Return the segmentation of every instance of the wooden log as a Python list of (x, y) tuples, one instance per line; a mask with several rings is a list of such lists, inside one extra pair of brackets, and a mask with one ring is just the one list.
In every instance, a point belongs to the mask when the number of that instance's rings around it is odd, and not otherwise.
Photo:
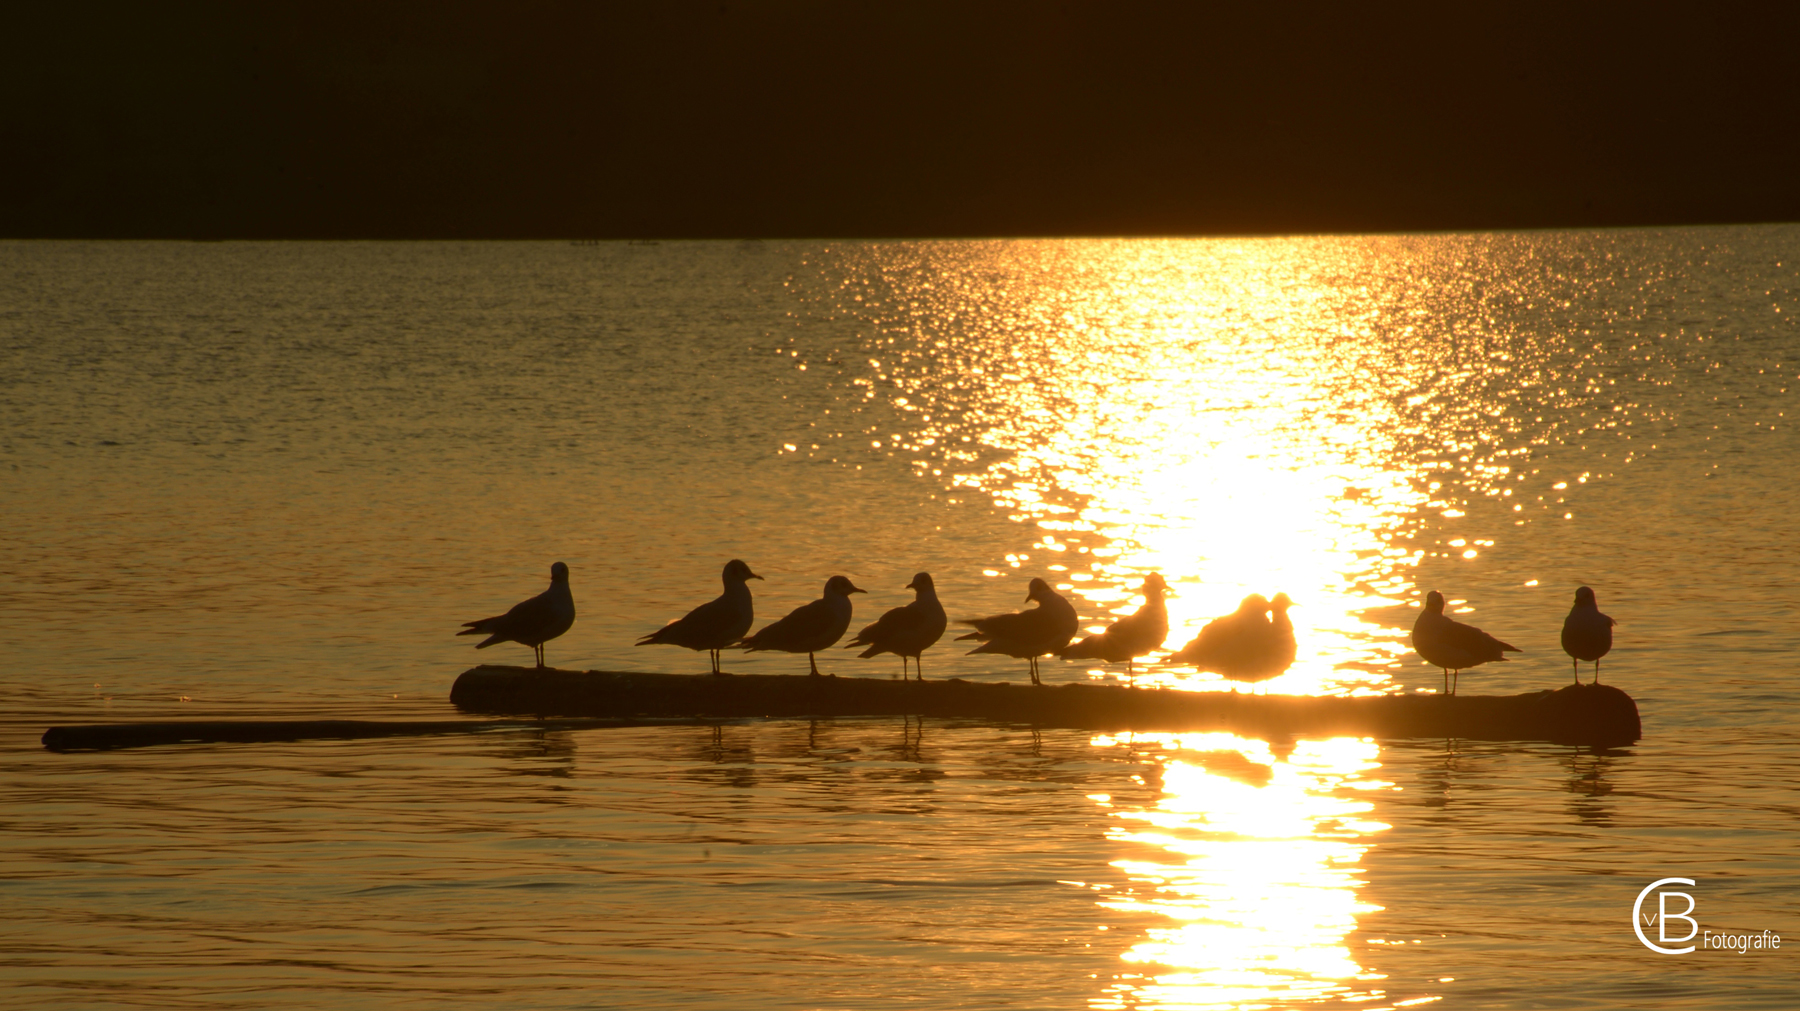
[(1181, 732), (1230, 731), (1254, 736), (1341, 735), (1533, 741), (1609, 746), (1633, 743), (1642, 735), (1639, 715), (1632, 697), (1609, 685), (1582, 685), (1510, 696), (1393, 695), (1351, 698), (1184, 691), (1083, 683), (1039, 687), (956, 679), (927, 681), (775, 675), (696, 675), (544, 669), (487, 665), (465, 671), (452, 686), (451, 702), (471, 713), (568, 717), (831, 717), (913, 715), (1107, 731)]
[(247, 721), (196, 721), (87, 725), (48, 728), (41, 740), (46, 749), (59, 752), (108, 750), (182, 743), (259, 743), (322, 739), (354, 739), (478, 732), (513, 729), (564, 730), (692, 723), (696, 720), (590, 718), (557, 720), (353, 721), (349, 720)]

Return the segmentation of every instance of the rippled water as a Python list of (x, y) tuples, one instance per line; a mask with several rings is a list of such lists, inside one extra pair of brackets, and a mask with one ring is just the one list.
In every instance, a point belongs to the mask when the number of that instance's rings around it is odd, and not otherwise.
[[(13, 634), (1, 672), (1, 956), (9, 1003), (33, 1007), (505, 1006), (542, 1007), (1789, 1007), (1800, 984), (1800, 743), (1793, 404), (1800, 227), (1590, 233), (1117, 242), (550, 244), (0, 244), (0, 619)], [(1425, 589), (1526, 652), (1467, 673), (1463, 691), (1507, 693), (1563, 684), (1571, 673), (1556, 637), (1574, 587), (1588, 583), (1621, 626), (1601, 675), (1639, 700), (1646, 738), (1621, 751), (1445, 741), (1095, 735), (946, 721), (839, 720), (49, 755), (36, 740), (53, 723), (206, 717), (439, 717), (453, 676), (478, 658), (452, 631), (542, 588), (551, 560), (569, 562), (580, 619), (548, 652), (560, 667), (700, 671), (705, 656), (630, 642), (716, 592), (720, 564), (737, 555), (756, 568), (759, 624), (811, 599), (834, 572), (870, 589), (858, 620), (905, 601), (912, 572), (931, 571), (953, 616), (1015, 608), (1034, 574), (1063, 586), (1091, 627), (1132, 609), (1147, 571), (1169, 578), (1173, 648), (1249, 592), (1292, 594), (1302, 657), (1269, 692), (1363, 693), (1438, 689), (1405, 637)], [(1643, 886), (1689, 876), (1703, 926), (1796, 937), (1777, 951), (1658, 956), (1633, 937), (1630, 906)], [(926, 675), (1021, 681), (1022, 661), (930, 651)], [(843, 675), (897, 676), (897, 663), (839, 652), (822, 662)], [(1047, 662), (1047, 680), (1126, 678), (1118, 668)], [(1158, 667), (1137, 680), (1218, 691), (1212, 676)], [(729, 657), (731, 670), (799, 673), (792, 656)], [(509, 644), (478, 659), (524, 662)]]

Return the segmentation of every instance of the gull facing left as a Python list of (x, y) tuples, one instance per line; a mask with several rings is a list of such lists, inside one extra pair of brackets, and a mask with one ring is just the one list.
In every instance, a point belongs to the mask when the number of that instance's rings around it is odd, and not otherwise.
[(1445, 687), (1449, 694), (1455, 694), (1455, 685), (1451, 674), (1459, 675), (1461, 670), (1489, 662), (1506, 660), (1504, 652), (1523, 652), (1477, 628), (1450, 619), (1444, 613), (1445, 600), (1442, 594), (1435, 590), (1428, 592), (1423, 610), (1416, 621), (1412, 633), (1412, 644), (1421, 657), (1444, 671)]
[[(884, 652), (891, 652), (903, 658), (903, 680), (907, 675), (907, 658), (911, 657), (917, 665), (923, 651), (940, 640), (947, 626), (946, 614), (936, 594), (934, 581), (928, 573), (921, 572), (916, 574), (906, 588), (915, 589), (916, 599), (909, 604), (888, 610), (875, 622), (865, 627), (845, 648), (868, 646), (858, 658), (869, 658)], [(918, 666), (918, 678), (923, 681), (922, 666)]]
[(502, 615), (465, 623), (464, 628), (457, 636), (483, 634), (489, 637), (475, 646), (481, 650), (498, 642), (511, 641), (532, 647), (538, 668), (545, 668), (544, 643), (565, 633), (572, 625), (576, 614), (569, 585), (569, 571), (566, 564), (559, 561), (552, 565), (550, 586), (543, 593), (517, 604)]
[(1065, 646), (1079, 629), (1079, 620), (1074, 607), (1039, 577), (1029, 581), (1027, 601), (1036, 601), (1038, 606), (1031, 610), (958, 621), (974, 627), (976, 631), (957, 637), (961, 640), (982, 640), (983, 644), (971, 650), (969, 654), (990, 653), (1028, 659), (1031, 684), (1041, 685), (1038, 661), (1040, 655), (1054, 652)]

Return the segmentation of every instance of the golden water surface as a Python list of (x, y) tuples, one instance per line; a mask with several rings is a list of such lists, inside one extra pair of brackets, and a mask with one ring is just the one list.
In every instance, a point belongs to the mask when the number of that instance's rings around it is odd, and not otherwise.
[[(1799, 975), (1784, 952), (1668, 960), (1637, 945), (1628, 924), (1636, 890), (1668, 873), (1698, 878), (1711, 925), (1795, 930), (1797, 740), (1792, 403), (1797, 229), (1168, 241), (603, 244), (0, 244), (1, 620), (17, 634), (5, 672), (2, 962), (22, 1006), (1035, 1007), (1093, 1008), (1784, 1006)], [(448, 717), (447, 684), (472, 661), (525, 662), (511, 644), (477, 655), (450, 633), (541, 588), (552, 560), (570, 564), (579, 620), (548, 652), (560, 667), (699, 671), (704, 656), (631, 642), (712, 595), (727, 557), (752, 563), (759, 625), (812, 598), (834, 572), (863, 585), (856, 625), (906, 600), (911, 573), (930, 570), (954, 618), (1015, 609), (1035, 575), (1069, 595), (1092, 630), (1136, 608), (1148, 572), (1170, 581), (1171, 650), (1250, 593), (1291, 595), (1300, 659), (1259, 691), (1302, 694), (1437, 692), (1441, 677), (1409, 650), (1408, 630), (1427, 589), (1524, 652), (1463, 675), (1463, 691), (1498, 694), (1557, 687), (1571, 676), (1556, 637), (1574, 587), (1587, 584), (1622, 625), (1601, 675), (1637, 697), (1647, 731), (1638, 747), (1597, 753), (1533, 744), (1078, 733), (949, 721), (823, 721), (50, 755), (35, 740), (52, 723), (189, 717)], [(1046, 662), (1046, 678), (1230, 689), (1188, 667)], [(926, 676), (1021, 681), (1022, 661), (965, 655), (947, 641), (925, 654)], [(899, 665), (833, 650), (820, 664), (844, 676), (897, 676)], [(804, 657), (727, 656), (731, 670), (799, 674)]]

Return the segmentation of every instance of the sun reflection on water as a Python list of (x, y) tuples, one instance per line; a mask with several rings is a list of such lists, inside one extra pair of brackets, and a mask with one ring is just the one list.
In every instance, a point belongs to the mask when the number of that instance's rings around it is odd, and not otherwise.
[[(1373, 694), (1399, 690), (1421, 564), (1481, 565), (1529, 523), (1564, 520), (1568, 477), (1542, 467), (1548, 449), (1605, 430), (1632, 459), (1631, 425), (1666, 417), (1669, 409), (1632, 402), (1598, 410), (1600, 393), (1622, 368), (1644, 380), (1680, 366), (1681, 355), (1595, 345), (1577, 317), (1546, 333), (1541, 305), (1565, 306), (1623, 282), (1594, 265), (1612, 260), (1605, 240), (1470, 237), (879, 244), (834, 251), (815, 281), (792, 279), (828, 320), (854, 319), (868, 362), (824, 359), (856, 406), (830, 420), (836, 445), (899, 459), (940, 488), (984, 496), (1029, 530), (1030, 543), (978, 569), (988, 578), (1046, 577), (1073, 598), (1090, 631), (1137, 606), (1143, 576), (1156, 570), (1171, 583), (1169, 651), (1251, 593), (1289, 593), (1300, 652), (1293, 667), (1262, 690), (1302, 694)], [(1180, 667), (1161, 667), (1135, 680), (1195, 689), (1225, 689), (1228, 681)], [(1119, 668), (1093, 668), (1089, 677), (1126, 677)]]
[(1113, 821), (1107, 837), (1124, 845), (1127, 855), (1113, 862), (1131, 883), (1100, 900), (1105, 908), (1164, 916), (1172, 925), (1152, 928), (1121, 956), (1134, 969), (1123, 974), (1091, 1005), (1096, 1008), (1250, 1008), (1334, 1001), (1383, 1007), (1382, 976), (1361, 966), (1345, 942), (1360, 915), (1380, 909), (1358, 899), (1360, 859), (1387, 825), (1367, 819), (1374, 806), (1357, 794), (1394, 787), (1374, 777), (1379, 747), (1370, 739), (1347, 738), (1297, 742), (1283, 755), (1264, 742), (1224, 733), (1100, 736), (1094, 745), (1146, 751), (1161, 773), (1161, 795), (1150, 807), (1126, 807), (1105, 794), (1091, 797)]

